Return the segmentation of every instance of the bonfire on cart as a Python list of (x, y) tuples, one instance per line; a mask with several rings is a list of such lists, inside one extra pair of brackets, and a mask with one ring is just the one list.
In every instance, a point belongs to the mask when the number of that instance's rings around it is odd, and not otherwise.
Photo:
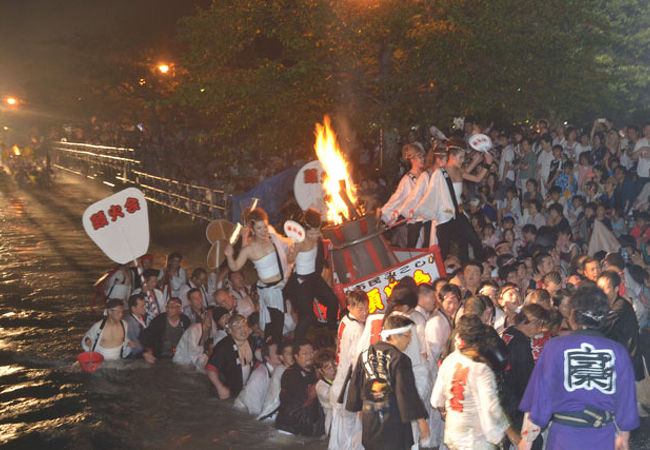
[[(327, 279), (337, 296), (342, 308), (345, 307), (345, 292), (359, 288), (368, 294), (370, 313), (381, 312), (387, 308), (387, 300), (393, 288), (402, 277), (410, 276), (419, 284), (432, 282), (445, 274), (441, 253), (437, 244), (427, 248), (399, 248), (390, 245), (383, 234), (390, 228), (400, 224), (382, 224), (375, 211), (364, 211), (357, 199), (355, 185), (351, 179), (346, 160), (338, 145), (335, 134), (326, 116), (323, 125), (317, 124), (315, 149), (318, 159), (303, 166), (296, 176), (293, 188), (297, 203), (302, 209), (313, 208), (321, 212), (328, 224), (322, 228), (323, 237), (332, 242), (327, 256), (331, 270)], [(324, 319), (325, 309), (315, 301), (315, 311), (320, 320)]]

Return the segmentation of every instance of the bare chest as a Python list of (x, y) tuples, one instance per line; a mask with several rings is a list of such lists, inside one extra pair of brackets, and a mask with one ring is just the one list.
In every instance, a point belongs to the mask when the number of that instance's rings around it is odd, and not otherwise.
[(105, 348), (113, 348), (121, 346), (124, 340), (124, 330), (121, 323), (109, 323), (107, 322), (103, 330), (102, 337), (100, 345)]

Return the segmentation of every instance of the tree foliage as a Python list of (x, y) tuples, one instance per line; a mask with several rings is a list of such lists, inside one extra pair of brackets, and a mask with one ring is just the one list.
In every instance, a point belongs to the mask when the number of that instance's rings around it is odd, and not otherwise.
[[(647, 101), (647, 94), (640, 94), (648, 79), (648, 66), (639, 61), (639, 42), (648, 42), (648, 15), (638, 13), (648, 1), (556, 0), (535, 3), (528, 0), (379, 0), (214, 0), (212, 5), (181, 21), (179, 39), (186, 45), (185, 62), (187, 73), (177, 92), (177, 102), (197, 108), (213, 120), (213, 132), (228, 148), (278, 152), (294, 146), (310, 150), (314, 124), (328, 112), (343, 118), (354, 128), (366, 130), (373, 124), (396, 129), (414, 123), (448, 123), (452, 116), (465, 113), (487, 117), (496, 116), (508, 121), (550, 115), (578, 118), (625, 104), (629, 107)], [(624, 31), (634, 27), (634, 37)]]
[(650, 110), (650, 13), (650, 0), (623, 0), (603, 3), (601, 12), (610, 27), (610, 39), (597, 58), (601, 62), (607, 67), (608, 83), (608, 90), (614, 98), (611, 107), (617, 116), (633, 120), (647, 121)]

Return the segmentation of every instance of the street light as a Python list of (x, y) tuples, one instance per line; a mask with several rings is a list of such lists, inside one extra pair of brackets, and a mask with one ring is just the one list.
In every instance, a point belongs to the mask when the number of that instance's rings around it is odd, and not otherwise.
[(14, 97), (12, 96), (8, 96), (10, 97), (6, 97), (5, 102), (10, 106), (15, 106), (18, 104), (18, 100)]
[(157, 68), (162, 74), (166, 74), (168, 73), (170, 69), (170, 66), (171, 65), (162, 63), (158, 65)]

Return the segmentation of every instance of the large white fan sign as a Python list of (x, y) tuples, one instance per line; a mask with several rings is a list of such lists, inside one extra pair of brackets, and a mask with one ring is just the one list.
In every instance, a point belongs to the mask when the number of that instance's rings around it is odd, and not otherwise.
[(305, 238), (305, 231), (303, 226), (297, 222), (291, 220), (287, 220), (284, 225), (285, 235), (290, 238), (294, 242), (303, 242)]
[(126, 264), (145, 254), (149, 245), (149, 229), (147, 204), (143, 193), (132, 186), (93, 204), (86, 209), (83, 215), (82, 220), (85, 231), (90, 237), (109, 258), (119, 264)]
[(326, 213), (327, 209), (325, 202), (325, 192), (323, 186), (323, 181), (324, 171), (321, 162), (316, 160), (304, 165), (298, 172), (294, 181), (294, 195), (298, 204), (302, 210), (312, 208), (318, 211), (322, 214)]
[(488, 152), (492, 147), (492, 142), (489, 136), (482, 134), (475, 134), (470, 137), (469, 142), (470, 146), (475, 150), (482, 152)]

